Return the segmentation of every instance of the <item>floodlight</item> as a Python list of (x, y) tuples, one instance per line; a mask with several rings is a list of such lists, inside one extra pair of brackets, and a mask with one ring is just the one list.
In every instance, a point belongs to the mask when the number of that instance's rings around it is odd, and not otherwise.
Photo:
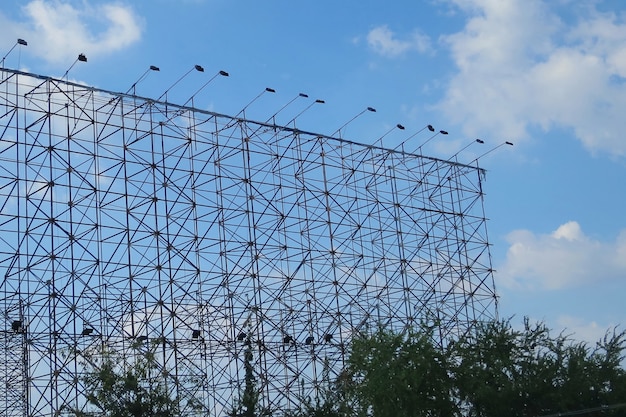
[(341, 138), (341, 130), (345, 128), (346, 126), (366, 112), (376, 112), (376, 109), (372, 107), (366, 107), (366, 108), (353, 117), (333, 132), (330, 136), (334, 136), (335, 134), (339, 134), (339, 138)]

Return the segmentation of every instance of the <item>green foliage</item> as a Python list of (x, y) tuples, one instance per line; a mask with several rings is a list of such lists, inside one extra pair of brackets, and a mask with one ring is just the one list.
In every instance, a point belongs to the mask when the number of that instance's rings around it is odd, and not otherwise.
[(352, 406), (349, 402), (346, 396), (347, 390), (347, 385), (351, 383), (345, 372), (341, 374), (336, 379), (332, 379), (330, 375), (331, 371), (328, 359), (325, 359), (320, 384), (318, 387), (318, 395), (313, 399), (308, 397), (302, 402), (297, 410), (285, 413), (285, 417), (346, 417), (352, 415)]
[[(626, 416), (626, 371), (622, 368), (626, 346), (626, 332), (610, 332), (594, 346), (573, 341), (562, 333), (554, 337), (543, 323), (532, 324), (526, 319), (521, 330), (514, 329), (509, 320), (478, 323), (466, 336), (451, 341), (443, 348), (433, 342), (432, 328), (423, 326), (398, 332), (379, 327), (372, 333), (357, 335), (351, 342), (345, 368), (333, 377), (328, 362), (324, 367), (316, 398), (305, 398), (296, 410), (275, 413), (289, 417), (402, 417), (466, 416), (475, 417), (580, 415), (582, 410), (591, 410), (587, 415)], [(179, 417), (181, 411), (171, 378), (155, 359), (153, 346), (143, 344), (124, 353), (105, 349), (88, 354), (81, 353), (87, 373), (81, 382), (86, 390), (87, 406), (71, 412), (76, 416), (85, 417), (96, 411), (107, 417)], [(253, 344), (246, 339), (243, 354), (243, 382), (237, 399), (227, 415), (231, 417), (260, 417), (272, 415), (272, 411), (260, 406), (261, 392), (258, 386), (254, 366)]]
[(472, 333), (453, 344), (451, 348), (451, 355), (457, 361), (451, 369), (455, 379), (458, 396), (467, 409), (470, 416), (515, 416), (524, 410), (530, 415), (540, 415), (550, 409), (555, 395), (554, 378), (559, 368), (557, 358), (553, 353), (554, 347), (564, 344), (562, 336), (555, 341), (550, 338), (548, 329), (542, 324), (531, 326), (526, 320), (524, 331), (515, 331), (508, 321), (496, 321), (478, 324)]
[[(610, 332), (592, 349), (585, 344), (579, 343), (566, 346), (561, 353), (562, 366), (560, 367), (557, 382), (559, 395), (558, 400), (559, 408), (563, 410), (576, 410), (620, 403), (624, 403), (626, 398), (626, 372), (620, 365), (624, 359), (623, 353), (626, 348), (626, 333)], [(604, 411), (601, 415), (626, 415), (626, 410)]]
[(339, 386), (353, 408), (352, 412), (340, 415), (383, 417), (424, 416), (470, 416), (481, 417), (563, 415), (567, 413), (580, 414), (580, 410), (600, 409), (602, 416), (626, 416), (626, 408), (622, 407), (626, 394), (626, 373), (622, 367), (626, 345), (626, 332), (610, 332), (592, 349), (587, 344), (574, 341), (562, 334), (554, 337), (543, 323), (532, 324), (526, 319), (521, 330), (514, 329), (509, 320), (479, 323), (466, 336), (450, 341), (443, 349), (434, 343), (430, 328), (424, 326), (399, 332), (381, 328), (372, 334), (358, 336), (353, 341), (345, 373), (348, 381)]
[(172, 386), (168, 384), (169, 379), (166, 371), (161, 368), (156, 360), (153, 348), (138, 345), (124, 352), (119, 352), (104, 347), (96, 352), (81, 352), (86, 372), (81, 381), (85, 388), (87, 404), (82, 410), (72, 410), (71, 414), (80, 417), (94, 415), (94, 411), (99, 415), (110, 417), (172, 417), (180, 415), (178, 398), (174, 395)]
[(249, 339), (245, 341), (244, 360), (244, 388), (240, 390), (239, 397), (235, 402), (231, 410), (226, 413), (227, 417), (263, 417), (272, 415), (269, 409), (262, 408), (259, 402), (260, 394), (257, 384), (257, 380), (254, 371), (252, 344)]
[(620, 366), (624, 349), (624, 332), (608, 334), (595, 350), (591, 350), (585, 343), (574, 342), (562, 334), (552, 337), (548, 328), (543, 324), (532, 325), (525, 319), (523, 331), (514, 330), (509, 321), (494, 321), (478, 324), (471, 333), (452, 344), (449, 353), (454, 360), (450, 370), (455, 382), (456, 394), (466, 415), (479, 417), (514, 416), (538, 416), (584, 409), (623, 402), (625, 385), (624, 371)]
[(450, 416), (455, 414), (455, 404), (452, 398), (452, 382), (448, 373), (448, 355), (432, 343), (432, 333), (426, 327), (418, 329), (410, 329), (400, 334), (381, 328), (371, 335), (362, 335), (354, 339), (348, 362), (347, 371), (353, 381), (346, 386), (348, 393), (354, 400), (357, 415), (371, 415), (375, 417), (393, 416), (397, 417), (440, 416)]

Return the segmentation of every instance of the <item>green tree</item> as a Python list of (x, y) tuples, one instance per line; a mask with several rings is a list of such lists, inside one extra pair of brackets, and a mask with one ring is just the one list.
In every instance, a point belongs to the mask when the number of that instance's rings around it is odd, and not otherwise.
[(85, 390), (87, 404), (81, 409), (72, 410), (70, 413), (78, 417), (92, 416), (94, 411), (101, 415), (108, 417), (176, 417), (180, 415), (179, 402), (170, 384), (171, 378), (156, 360), (154, 345), (139, 343), (125, 352), (117, 351), (104, 347), (95, 352), (81, 352), (86, 372), (81, 381)]
[[(381, 328), (372, 334), (360, 335), (353, 340), (344, 374), (345, 381), (341, 386), (348, 399), (344, 404), (354, 405), (353, 412), (339, 415), (384, 417), (423, 416), (517, 417), (571, 415), (626, 416), (626, 373), (622, 367), (626, 345), (626, 332), (610, 332), (592, 349), (588, 344), (575, 341), (562, 333), (554, 337), (543, 323), (532, 324), (526, 318), (522, 329), (514, 329), (509, 320), (497, 320), (478, 323), (464, 336), (448, 342), (443, 348), (433, 343), (432, 332), (425, 327), (396, 332)], [(307, 415), (314, 417), (330, 415), (317, 413), (327, 411), (320, 407), (313, 407)]]
[[(449, 353), (452, 359), (450, 372), (455, 381), (456, 393), (465, 415), (480, 417), (519, 416), (539, 416), (570, 412), (623, 402), (625, 383), (624, 371), (620, 366), (624, 349), (624, 332), (609, 334), (592, 351), (586, 343), (575, 342), (561, 333), (553, 338), (545, 324), (532, 324), (525, 318), (523, 330), (515, 330), (509, 320), (480, 323), (466, 336), (451, 344)], [(624, 415), (623, 411), (615, 410), (613, 415)]]
[(232, 409), (227, 412), (227, 416), (232, 417), (260, 417), (271, 416), (271, 411), (261, 406), (259, 401), (260, 397), (260, 393), (254, 371), (254, 359), (251, 340), (246, 338), (245, 343), (244, 354), (244, 385), (239, 394), (239, 398), (234, 403)]
[(321, 379), (317, 388), (317, 395), (315, 398), (305, 397), (304, 392), (301, 394), (302, 401), (298, 409), (285, 414), (286, 417), (347, 417), (352, 415), (352, 407), (346, 397), (347, 387), (351, 382), (346, 376), (346, 372), (342, 372), (337, 378), (331, 378), (331, 368), (327, 357), (324, 362)]
[(377, 329), (373, 334), (365, 334), (357, 337), (353, 340), (346, 370), (352, 381), (346, 388), (349, 395), (354, 399), (355, 411), (358, 415), (370, 415), (376, 417), (388, 417), (451, 416), (456, 413), (456, 406), (452, 396), (453, 386), (448, 371), (448, 358), (446, 352), (434, 345), (431, 330), (423, 326), (416, 329), (411, 329), (398, 333), (382, 328)]
[[(624, 359), (623, 353), (626, 348), (625, 332), (609, 332), (592, 348), (584, 343), (574, 343), (564, 347), (559, 353), (561, 365), (556, 379), (557, 393), (556, 403), (560, 411), (580, 410), (614, 405), (626, 402), (626, 371), (620, 366)], [(614, 410), (602, 410), (595, 414), (604, 416), (613, 415), (626, 416), (626, 409), (621, 408)]]
[[(477, 324), (472, 332), (451, 345), (451, 355), (455, 360), (451, 368), (460, 401), (469, 416), (503, 416), (530, 415), (540, 415), (551, 409), (555, 394), (554, 377), (558, 372), (559, 364), (553, 352), (554, 342), (550, 337), (548, 329), (543, 325), (531, 326), (527, 320), (523, 331), (514, 330), (509, 321), (492, 321)], [(558, 347), (565, 342), (561, 338), (555, 342)]]

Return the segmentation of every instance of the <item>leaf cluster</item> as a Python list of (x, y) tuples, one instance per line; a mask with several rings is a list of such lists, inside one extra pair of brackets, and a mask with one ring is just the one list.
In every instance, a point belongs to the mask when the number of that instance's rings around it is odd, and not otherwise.
[(80, 409), (71, 410), (72, 414), (78, 417), (94, 415), (94, 411), (99, 415), (110, 417), (170, 417), (179, 416), (179, 402), (169, 381), (167, 373), (155, 359), (154, 351), (150, 349), (139, 349), (135, 347), (129, 351), (120, 352), (105, 348), (93, 352), (83, 353), (84, 365), (86, 370), (81, 382), (84, 387), (87, 403)]
[(360, 415), (407, 417), (412, 416), (443, 416), (454, 415), (455, 405), (451, 398), (453, 385), (448, 370), (448, 356), (432, 343), (432, 335), (429, 329), (411, 329), (398, 334), (380, 327), (377, 332), (370, 336), (364, 335), (355, 339), (353, 343), (347, 369), (352, 378), (348, 393), (353, 396), (358, 407), (356, 411)]
[(432, 327), (421, 326), (396, 332), (381, 327), (372, 333), (359, 335), (353, 341), (344, 375), (348, 380), (341, 385), (346, 403), (351, 405), (351, 411), (344, 416), (400, 417), (409, 416), (463, 416), (480, 417), (565, 415), (583, 410), (599, 409), (603, 416), (626, 416), (626, 407), (619, 406), (626, 398), (626, 372), (622, 367), (626, 345), (626, 332), (611, 331), (593, 347), (573, 340), (562, 333), (554, 337), (543, 323), (532, 324), (525, 318), (522, 329), (514, 329), (509, 320), (481, 322), (465, 335), (449, 342), (443, 347), (433, 342)]
[[(419, 326), (398, 332), (381, 327), (353, 338), (344, 368), (336, 377), (330, 378), (330, 367), (326, 363), (316, 398), (304, 398), (299, 406), (288, 412), (261, 407), (262, 397), (254, 370), (255, 363), (250, 340), (246, 345), (243, 358), (244, 382), (240, 389), (238, 398), (227, 415), (231, 417), (257, 417), (275, 415), (290, 417), (436, 417), (460, 416), (479, 417), (514, 417), (583, 415), (594, 415), (608, 417), (626, 416), (626, 372), (622, 366), (626, 349), (626, 332), (614, 329), (594, 346), (575, 341), (563, 333), (554, 336), (543, 323), (532, 324), (525, 318), (522, 329), (515, 329), (509, 320), (491, 321), (476, 324), (468, 333), (442, 346), (434, 341), (432, 326)], [(88, 411), (97, 410), (106, 417), (172, 417), (180, 415), (179, 401), (165, 371), (161, 368), (150, 350), (136, 351), (130, 356), (111, 351), (103, 351), (95, 355), (85, 355), (86, 367), (90, 369), (83, 381), (87, 393)], [(93, 415), (80, 411), (74, 411), (75, 416)]]
[(525, 318), (523, 330), (515, 330), (509, 321), (493, 321), (479, 324), (471, 333), (460, 339), (450, 347), (449, 354), (453, 361), (450, 368), (455, 384), (455, 393), (468, 416), (537, 416), (568, 412), (623, 402), (626, 385), (626, 374), (621, 364), (625, 347), (625, 332), (609, 332), (593, 349), (585, 343), (574, 341), (562, 333), (554, 337), (543, 323), (532, 324)]

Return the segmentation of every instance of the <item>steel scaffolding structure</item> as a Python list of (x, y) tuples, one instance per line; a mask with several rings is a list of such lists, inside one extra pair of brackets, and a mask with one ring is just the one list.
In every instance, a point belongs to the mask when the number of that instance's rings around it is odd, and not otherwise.
[[(7, 396), (3, 416), (57, 416), (72, 408), (88, 410), (83, 391), (84, 354), (104, 347), (130, 353), (141, 342), (155, 349), (164, 371), (159, 377), (168, 380), (186, 415), (222, 415), (237, 396), (244, 377), (244, 351), (250, 342), (261, 403), (272, 410), (287, 410), (324, 385), (323, 372), (339, 373), (353, 333), (383, 324), (399, 330), (423, 320), (434, 320), (439, 341), (466, 331), (475, 321), (496, 316), (496, 300), (483, 205), (482, 170), (474, 166), (344, 140), (269, 123), (262, 123), (3, 68), (0, 72), (0, 305), (3, 317), (2, 348), (13, 353), (3, 361), (0, 378)], [(192, 398), (202, 410), (184, 408)]]

